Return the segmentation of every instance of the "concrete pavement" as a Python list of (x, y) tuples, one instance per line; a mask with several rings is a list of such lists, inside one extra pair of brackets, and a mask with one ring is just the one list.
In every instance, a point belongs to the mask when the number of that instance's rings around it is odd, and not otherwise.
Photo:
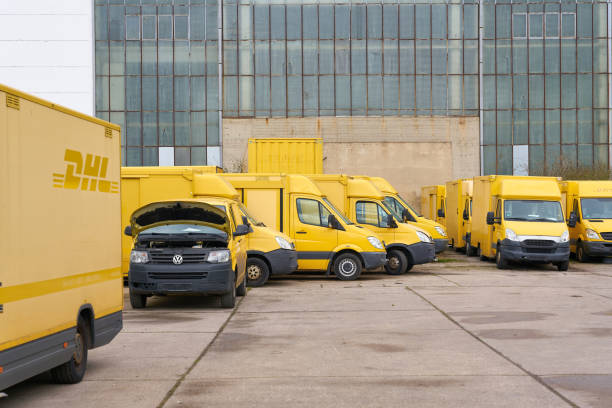
[(212, 299), (182, 298), (156, 299), (143, 311), (125, 310), (125, 330), (108, 346), (91, 351), (87, 376), (81, 384), (70, 386), (50, 385), (44, 375), (7, 390), (9, 397), (0, 401), (0, 406), (91, 407), (123, 406), (136, 407), (226, 407), (230, 406), (293, 407), (406, 407), (612, 407), (612, 264), (571, 264), (569, 272), (558, 272), (551, 266), (523, 267), (500, 271), (493, 265), (447, 251), (440, 257), (449, 262), (417, 266), (410, 274), (395, 277), (380, 273), (364, 274), (360, 281), (346, 282), (314, 275), (295, 275), (250, 291), (234, 312), (218, 309)]

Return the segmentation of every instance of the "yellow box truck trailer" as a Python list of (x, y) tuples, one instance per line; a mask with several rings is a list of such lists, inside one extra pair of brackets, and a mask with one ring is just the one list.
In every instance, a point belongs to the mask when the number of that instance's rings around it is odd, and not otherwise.
[(471, 207), (473, 183), (472, 179), (460, 179), (446, 183), (446, 227), (451, 246), (458, 250), (465, 250), (470, 249), (470, 256), (472, 250), (465, 245), (469, 241), (471, 222)]
[[(240, 195), (226, 180), (215, 174), (211, 174), (210, 168), (193, 167), (181, 168), (173, 167), (123, 167), (121, 171), (122, 193), (122, 205), (124, 210), (123, 225), (129, 225), (130, 214), (137, 208), (146, 204), (161, 200), (195, 198), (229, 210), (233, 208), (242, 219), (241, 223), (249, 226), (251, 232), (244, 237), (247, 253), (247, 285), (252, 286), (262, 286), (271, 275), (294, 273), (297, 267), (297, 255), (292, 238), (267, 226), (251, 215), (240, 201)], [(124, 275), (127, 276), (132, 241), (131, 237), (125, 237), (123, 244), (123, 261)]]
[(386, 262), (386, 252), (381, 238), (371, 231), (358, 227), (333, 206), (310, 179), (301, 175), (257, 174), (243, 173), (245, 174), (224, 174), (222, 177), (229, 181), (239, 192), (248, 210), (258, 219), (293, 238), (298, 255), (298, 270), (326, 271), (328, 275), (334, 273), (340, 280), (353, 280), (358, 278), (363, 270), (373, 269), (383, 266)]
[(88, 350), (109, 343), (122, 328), (123, 293), (120, 266), (120, 205), (119, 182), (120, 154), (120, 130), (118, 126), (72, 111), (4, 86), (0, 86), (0, 221), (3, 234), (0, 243), (0, 254), (3, 263), (0, 269), (0, 391), (49, 369), (55, 382), (74, 383), (82, 379), (86, 371)]
[(421, 212), (424, 217), (437, 222), (446, 227), (446, 221), (445, 217), (446, 213), (445, 198), (446, 194), (445, 185), (434, 185), (430, 186), (425, 186), (421, 188)]
[(398, 192), (388, 181), (381, 177), (376, 177), (358, 176), (370, 180), (384, 195), (384, 203), (394, 214), (408, 224), (416, 226), (424, 230), (433, 238), (435, 246), (436, 254), (444, 251), (448, 246), (448, 240), (447, 233), (444, 227), (440, 224), (424, 217), (420, 214), (401, 197)]
[(595, 181), (564, 181), (560, 183), (562, 198), (565, 208), (565, 216), (568, 221), (577, 221), (574, 225), (569, 224), (570, 242), (570, 250), (576, 254), (576, 259), (581, 262), (612, 256), (612, 181), (602, 180)]
[(396, 218), (385, 206), (383, 193), (368, 179), (350, 177), (345, 175), (308, 175), (326, 197), (346, 216), (353, 222), (376, 233), (384, 240), (388, 261), (385, 267), (387, 273), (395, 275), (408, 272), (415, 265), (431, 262), (435, 259), (435, 250), (433, 239), (421, 228), (404, 223), (401, 217)]
[(527, 261), (543, 263), (553, 263), (560, 270), (567, 270), (569, 263), (569, 233), (563, 215), (561, 203), (561, 195), (558, 185), (558, 179), (550, 177), (494, 176), (474, 177), (473, 196), (473, 207), (471, 245), (476, 248), (482, 259), (495, 258), (497, 267), (501, 269), (508, 267), (508, 261)]

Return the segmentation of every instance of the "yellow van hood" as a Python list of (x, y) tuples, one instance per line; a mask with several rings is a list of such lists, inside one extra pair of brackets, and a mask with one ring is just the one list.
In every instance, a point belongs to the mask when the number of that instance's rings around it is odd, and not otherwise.
[(518, 235), (541, 236), (561, 236), (568, 229), (564, 222), (555, 223), (557, 222), (537, 222), (515, 221), (505, 221), (505, 229), (511, 229)]
[(585, 228), (589, 228), (599, 233), (604, 232), (612, 232), (612, 219), (601, 219), (601, 222), (595, 221), (597, 222), (590, 221), (586, 219), (582, 221), (583, 225)]
[(163, 225), (188, 223), (202, 225), (218, 229), (229, 235), (231, 231), (229, 221), (225, 212), (207, 203), (196, 201), (163, 201), (149, 204), (139, 208), (132, 215), (130, 219), (132, 230), (132, 235), (135, 236), (145, 229)]

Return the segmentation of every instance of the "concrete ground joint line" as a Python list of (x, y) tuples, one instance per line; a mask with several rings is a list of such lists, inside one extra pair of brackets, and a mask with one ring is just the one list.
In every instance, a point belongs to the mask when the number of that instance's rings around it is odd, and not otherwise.
[(439, 274), (435, 273), (432, 272), (431, 274), (437, 277), (447, 281), (453, 284), (458, 287), (462, 287), (464, 286), (460, 284), (451, 280), (451, 279), (445, 277)]
[(183, 375), (181, 375), (174, 385), (166, 394), (162, 400), (157, 406), (157, 408), (163, 408), (185, 379), (191, 372), (195, 367), (204, 357), (216, 340), (224, 330), (227, 325), (238, 309), (245, 297), (243, 296), (237, 303), (227, 318), (219, 329), (216, 334), (206, 346), (192, 364), (186, 371)]
[(485, 346), (499, 356), (522, 371), (549, 391), (558, 397), (570, 406), (574, 408), (580, 408), (579, 406), (544, 381), (537, 375), (532, 373), (528, 370), (482, 339), (466, 328), (448, 314), (441, 309), (418, 292), (407, 286), (406, 289), (418, 296), (433, 307), (446, 318), (460, 328), (466, 333)]

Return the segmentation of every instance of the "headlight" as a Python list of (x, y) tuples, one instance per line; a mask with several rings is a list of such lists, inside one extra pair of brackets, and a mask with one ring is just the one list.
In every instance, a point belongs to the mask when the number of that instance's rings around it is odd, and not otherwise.
[(417, 235), (420, 240), (420, 241), (425, 242), (432, 242), (432, 239), (426, 234), (420, 231), (416, 231)]
[(292, 244), (282, 237), (278, 236), (275, 237), (275, 238), (277, 242), (282, 249), (289, 249), (287, 250), (293, 249), (292, 246)]
[[(569, 232), (565, 230), (561, 236), (561, 242), (564, 243), (569, 241)], [(589, 231), (588, 229), (587, 231)]]
[(445, 231), (444, 228), (440, 227), (441, 226), (436, 226), (435, 228), (438, 233), (442, 236), (445, 237), (447, 236)]
[(130, 262), (132, 263), (139, 264), (148, 263), (149, 261), (148, 253), (145, 251), (132, 251), (130, 255)]
[(505, 236), (508, 239), (512, 241), (516, 241), (517, 239), (517, 234), (511, 229), (506, 229)]
[(217, 251), (211, 251), (208, 256), (207, 261), (213, 263), (221, 263), (228, 262), (230, 259), (230, 251), (228, 250), (221, 250)]
[(593, 230), (591, 229), (586, 229), (586, 235), (588, 239), (593, 239), (597, 240), (600, 239), (599, 234)]
[(367, 237), (367, 238), (371, 245), (378, 249), (384, 249), (384, 247), (380, 240), (377, 238), (373, 236), (372, 236)]

